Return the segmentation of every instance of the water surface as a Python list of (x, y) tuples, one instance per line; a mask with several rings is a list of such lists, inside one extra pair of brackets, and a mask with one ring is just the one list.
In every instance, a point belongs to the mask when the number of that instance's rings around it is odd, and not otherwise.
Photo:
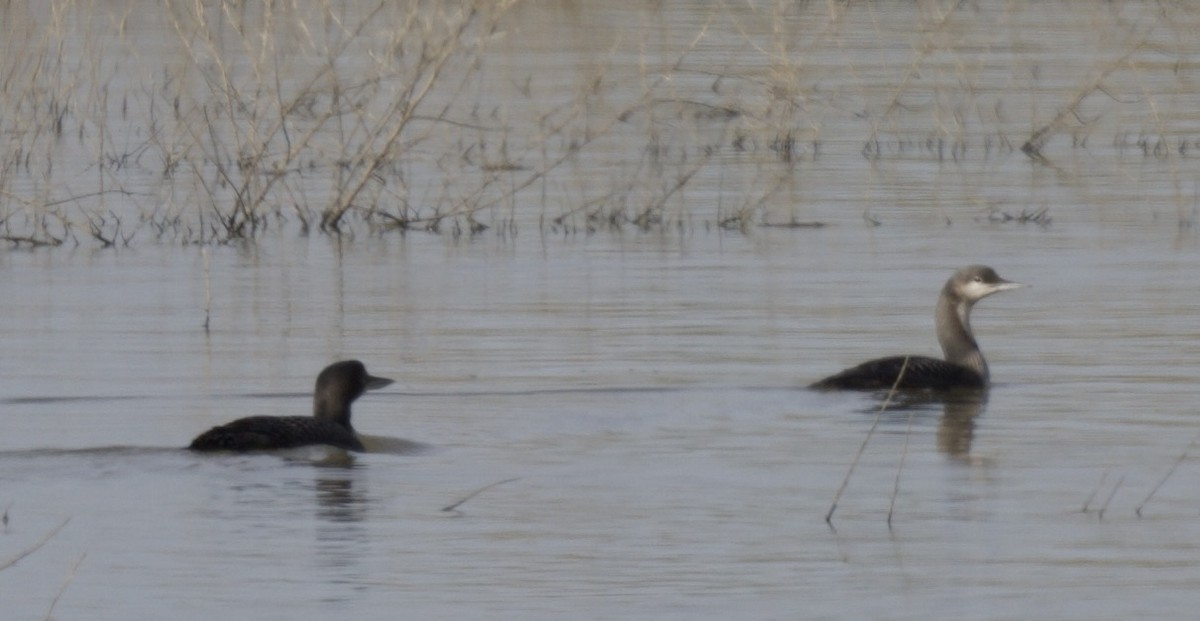
[[(945, 26), (907, 2), (849, 6), (839, 19), (800, 9), (777, 18), (800, 33), (819, 31), (839, 45), (786, 48), (822, 86), (807, 100), (821, 154), (782, 167), (791, 180), (755, 221), (821, 220), (826, 227), (721, 229), (716, 209), (756, 200), (771, 152), (706, 170), (677, 199), (669, 226), (588, 230), (584, 223), (538, 226), (540, 216), (575, 207), (627, 169), (628, 145), (647, 136), (636, 122), (595, 157), (612, 166), (582, 167), (513, 208), (523, 225), (477, 236), (356, 230), (352, 236), (274, 234), (246, 244), (183, 246), (146, 239), (127, 248), (15, 248), (0, 253), (0, 509), (6, 509), (0, 564), (67, 523), (41, 547), (0, 574), (0, 600), (8, 617), (100, 618), (326, 617), (511, 618), (1184, 618), (1194, 613), (1200, 581), (1195, 464), (1190, 456), (1145, 503), (1197, 435), (1195, 384), (1200, 356), (1200, 245), (1190, 224), (1192, 159), (1147, 157), (1121, 141), (1135, 99), (1091, 100), (1094, 122), (1075, 127), (1091, 146), (1060, 140), (1046, 146), (1051, 163), (984, 149), (988, 129), (965, 123), (966, 159), (939, 158), (923, 137), (955, 117), (930, 101), (966, 101), (997, 137), (1037, 128), (1072, 98), (1091, 69), (1086, 41), (1107, 51), (1099, 68), (1127, 51), (1127, 38), (1100, 45), (1092, 32), (1116, 23), (1153, 42), (1171, 33), (1145, 6), (1120, 2), (1095, 15), (1010, 11), (997, 23), (987, 6), (964, 8)], [(765, 72), (778, 31), (760, 12), (714, 22), (701, 6), (658, 13), (529, 7), (489, 63), (577, 75), (603, 48), (623, 71), (637, 58), (672, 59), (705, 23), (721, 32), (692, 51), (679, 99), (704, 89), (735, 100), (699, 68)], [(987, 263), (1006, 278), (1033, 286), (981, 301), (972, 320), (996, 382), (985, 403), (897, 405), (880, 419), (828, 526), (823, 518), (876, 418), (877, 395), (812, 393), (804, 385), (871, 356), (938, 353), (931, 317), (937, 292), (955, 268)], [(330, 361), (353, 357), (397, 383), (356, 403), (355, 426), (383, 442), (418, 441), (424, 448), (362, 454), (194, 455), (182, 449), (198, 432), (240, 416), (307, 414), (313, 378)], [(1187, 63), (1182, 78), (1153, 70), (1115, 75), (1161, 105), (1164, 137), (1187, 138)], [(912, 33), (935, 38), (1002, 22), (1011, 47), (941, 43), (958, 55), (926, 51)], [(864, 129), (883, 109), (888, 111), (875, 157), (864, 157)], [(699, 153), (707, 129), (685, 128), (666, 142)], [(1002, 221), (997, 215), (1049, 207), (1050, 223)], [(606, 38), (615, 31), (659, 43), (636, 54)], [(922, 90), (903, 80), (916, 57), (920, 76), (943, 86)], [(980, 78), (1003, 70), (1030, 78), (1017, 85)], [(442, 509), (502, 480), (448, 512)]]

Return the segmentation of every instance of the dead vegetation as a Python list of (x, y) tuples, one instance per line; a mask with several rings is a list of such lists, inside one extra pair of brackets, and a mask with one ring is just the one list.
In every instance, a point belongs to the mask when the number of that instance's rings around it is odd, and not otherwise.
[[(852, 196), (861, 183), (906, 185), (899, 168), (918, 162), (929, 177), (961, 177), (968, 200), (993, 169), (1024, 159), (1068, 179), (1081, 173), (1062, 154), (1097, 148), (1089, 138), (1111, 126), (1115, 159), (1144, 153), (1184, 180), (1196, 137), (1179, 131), (1166, 109), (1194, 109), (1184, 101), (1163, 102), (1146, 84), (1152, 79), (1187, 82), (1179, 67), (1195, 52), (1181, 35), (1195, 18), (1182, 6), (1134, 20), (1097, 11), (1091, 29), (1111, 35), (1111, 52), (1076, 74), (1064, 71), (1036, 103), (995, 80), (992, 56), (974, 54), (974, 45), (1012, 54), (1007, 80), (1039, 90), (1044, 70), (1016, 33), (989, 26), (971, 5), (929, 3), (904, 15), (920, 28), (891, 27), (868, 7), (782, 3), (756, 5), (741, 13), (715, 5), (683, 29), (666, 27), (665, 7), (623, 10), (621, 18), (643, 20), (641, 27), (609, 33), (584, 54), (573, 83), (521, 64), (532, 18), (564, 7), (476, 1), (294, 0), (284, 4), (119, 1), (99, 8), (82, 0), (54, 0), (48, 3), (12, 3), (0, 10), (6, 41), (0, 65), (0, 239), (20, 248), (68, 245), (126, 246), (140, 239), (196, 245), (251, 240), (277, 230), (338, 235), (356, 230), (513, 235), (524, 225), (548, 234), (575, 235), (632, 227), (643, 230), (816, 228), (828, 222), (810, 186), (841, 183), (856, 204), (843, 212), (852, 223), (877, 196)], [(870, 75), (872, 46), (904, 43), (911, 52), (885, 84)], [(857, 55), (838, 52), (863, 27), (877, 30)], [(1047, 225), (1045, 213), (1023, 211), (1012, 219)], [(563, 41), (564, 54), (588, 49), (583, 42)], [(1132, 129), (1115, 111), (1147, 122)], [(1182, 190), (1177, 191), (1180, 214), (1191, 213)]]

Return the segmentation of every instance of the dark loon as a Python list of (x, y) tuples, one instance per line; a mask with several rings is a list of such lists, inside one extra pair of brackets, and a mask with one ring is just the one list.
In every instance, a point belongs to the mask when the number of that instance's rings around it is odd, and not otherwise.
[(313, 402), (313, 416), (257, 416), (242, 418), (206, 431), (193, 440), (188, 448), (198, 451), (242, 451), (290, 448), (309, 445), (329, 445), (349, 450), (361, 451), (365, 449), (350, 423), (351, 403), (367, 390), (383, 388), (394, 380), (369, 375), (362, 363), (356, 360), (347, 360), (329, 365), (317, 376)]
[(869, 361), (814, 383), (809, 387), (820, 390), (878, 390), (891, 388), (904, 366), (904, 374), (898, 388), (910, 390), (925, 390), (944, 391), (958, 389), (982, 389), (988, 387), (989, 375), (987, 364), (970, 327), (970, 311), (975, 303), (992, 294), (1025, 286), (1002, 278), (990, 267), (974, 265), (959, 269), (945, 284), (938, 299), (935, 316), (938, 339), (944, 353), (945, 360), (921, 356), (896, 356)]

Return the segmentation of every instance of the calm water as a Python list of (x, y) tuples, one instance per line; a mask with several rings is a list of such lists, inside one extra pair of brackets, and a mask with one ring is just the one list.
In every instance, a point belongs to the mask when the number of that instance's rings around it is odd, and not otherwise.
[[(250, 246), (183, 247), (146, 241), (127, 249), (10, 249), (0, 253), (0, 509), (6, 509), (0, 563), (6, 563), (65, 523), (44, 546), (0, 573), (0, 602), (8, 619), (55, 618), (357, 618), (1077, 618), (1186, 618), (1200, 605), (1200, 504), (1194, 457), (1185, 460), (1141, 511), (1137, 509), (1198, 434), (1195, 378), (1200, 370), (1200, 241), (1190, 226), (1192, 161), (1122, 152), (1114, 112), (1102, 118), (1088, 150), (1057, 143), (1055, 165), (1032, 164), (1020, 153), (950, 165), (928, 157), (864, 159), (861, 141), (836, 138), (855, 118), (829, 119), (824, 156), (794, 171), (798, 180), (768, 216), (826, 220), (828, 227), (718, 232), (703, 210), (670, 231), (567, 234), (524, 225), (515, 236), (358, 235), (351, 240), (273, 234)], [(803, 385), (874, 355), (938, 353), (932, 326), (933, 299), (953, 268), (987, 262), (1007, 278), (1033, 286), (980, 302), (972, 319), (996, 382), (985, 404), (911, 404), (883, 415), (828, 526), (823, 518), (875, 419), (875, 396), (806, 392)], [(340, 457), (319, 451), (247, 456), (193, 455), (179, 448), (211, 426), (243, 415), (307, 413), (313, 377), (328, 362), (352, 356), (397, 383), (358, 401), (354, 422), (367, 435), (420, 442), (425, 448)], [(914, 19), (912, 3), (882, 4), (833, 21), (846, 48), (806, 50), (827, 89), (886, 104), (897, 80), (915, 57), (900, 18)], [(1084, 75), (1092, 68), (1077, 49), (1108, 13), (1075, 22), (1013, 12), (1007, 32), (1066, 32), (1043, 47), (1017, 48), (1015, 65), (1047, 69), (999, 126), (1023, 126), (1080, 88), (1055, 57)], [(493, 63), (576, 72), (557, 44), (590, 59), (597, 15), (547, 9), (520, 15), (531, 30), (562, 29), (505, 50)], [(600, 11), (601, 17), (661, 35), (664, 57), (706, 21), (707, 11), (675, 9), (658, 17)], [(745, 41), (713, 36), (694, 63), (740, 67), (764, 62)], [(737, 181), (702, 179), (685, 200), (701, 206), (731, 200)], [(1050, 206), (1051, 225), (988, 222), (988, 205), (1011, 211)], [(1135, 5), (1117, 5), (1114, 16), (1149, 38), (1163, 34)], [(1169, 82), (1144, 84), (1176, 118), (1189, 99)], [(985, 76), (1010, 60), (985, 46), (973, 51)], [(833, 73), (845, 56), (874, 60), (849, 79)], [(754, 35), (770, 39), (770, 19), (745, 17)], [(874, 54), (889, 45), (902, 50), (892, 66)], [(790, 25), (812, 27), (813, 15), (784, 15)], [(495, 482), (452, 512), (442, 509)]]

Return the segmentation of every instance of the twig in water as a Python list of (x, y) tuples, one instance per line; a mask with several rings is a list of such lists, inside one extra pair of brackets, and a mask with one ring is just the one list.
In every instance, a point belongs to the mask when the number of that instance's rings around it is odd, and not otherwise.
[(1085, 500), (1080, 511), (1083, 513), (1087, 513), (1089, 509), (1089, 505), (1099, 492), (1107, 478), (1109, 471), (1106, 469), (1097, 485)]
[(39, 541), (37, 543), (23, 551), (11, 559), (0, 563), (0, 571), (7, 569), (39, 549), (44, 545), (67, 525), (71, 519), (69, 517), (57, 527), (52, 530)]
[(1146, 497), (1135, 509), (1135, 514), (1140, 518), (1142, 515), (1142, 509), (1173, 474), (1185, 459), (1190, 451), (1200, 440), (1200, 434), (1197, 434), (1177, 458), (1171, 467), (1158, 483), (1156, 484)]
[(76, 561), (71, 568), (61, 588), (52, 601), (47, 611), (45, 618), (48, 621), (52, 618), (53, 609), (68, 587), (73, 580), (79, 567), (88, 554), (85, 551)]
[(825, 521), (834, 532), (837, 532), (832, 523), (832, 517), (837, 507), (838, 502), (848, 485), (850, 479), (865, 449), (898, 388), (906, 371), (910, 358), (906, 355), (897, 377), (880, 408), (867, 434), (859, 448), (847, 472), (841, 485), (836, 493), (830, 508), (825, 517)]
[(4, 532), (7, 533), (7, 528), (9, 520), (9, 511), (12, 505), (12, 501), (9, 504), (5, 506), (0, 522), (2, 522)]
[(1117, 491), (1124, 481), (1125, 475), (1122, 475), (1117, 481), (1109, 495), (1098, 511), (1098, 519), (1102, 520), (1110, 502), (1114, 498)]
[(476, 490), (459, 500), (441, 509), (444, 512), (453, 512), (455, 516), (459, 516), (463, 514), (457, 510), (458, 507), (474, 497), (485, 491), (503, 484), (517, 481), (521, 478), (517, 477), (503, 480), (490, 484)]
[(892, 531), (892, 521), (896, 500), (898, 496), (900, 485), (900, 480), (903, 467), (906, 458), (909, 445), (914, 417), (914, 411), (909, 411), (907, 424), (905, 438), (899, 463), (898, 463), (893, 492), (890, 502), (887, 518), (888, 531)]

